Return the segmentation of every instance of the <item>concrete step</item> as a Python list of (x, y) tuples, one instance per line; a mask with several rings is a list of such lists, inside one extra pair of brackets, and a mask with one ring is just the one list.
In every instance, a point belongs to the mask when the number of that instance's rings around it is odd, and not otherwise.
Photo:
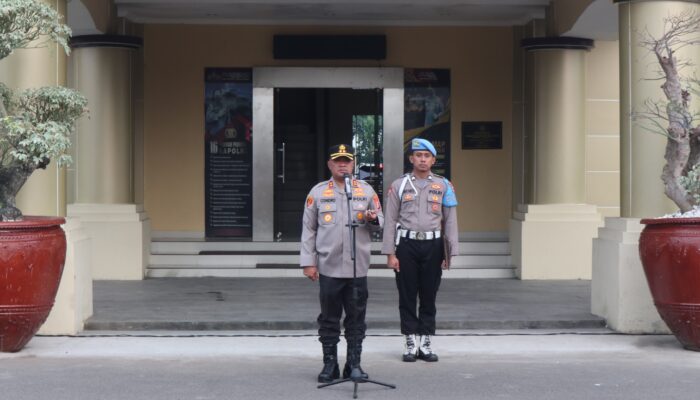
[[(178, 239), (160, 239), (152, 241), (150, 263), (146, 273), (148, 277), (203, 277), (207, 276), (228, 277), (293, 277), (299, 275), (299, 242), (253, 242), (188, 240)], [(500, 240), (473, 240), (459, 243), (460, 255), (453, 258), (452, 270), (444, 277), (467, 278), (515, 278), (514, 268), (511, 264), (509, 242)], [(370, 272), (370, 276), (393, 276), (393, 272), (385, 268), (386, 258), (381, 252), (381, 243), (376, 242), (371, 245), (372, 251), (370, 261), (374, 266)]]
[[(251, 242), (229, 241), (205, 241), (200, 239), (186, 240), (179, 239), (173, 240), (160, 239), (152, 241), (151, 246), (151, 254), (199, 254), (205, 251), (233, 252), (248, 251), (274, 252), (291, 251), (298, 252), (300, 248), (300, 242)], [(508, 241), (467, 241), (460, 243), (459, 249), (461, 254), (505, 254), (510, 255), (510, 245)], [(373, 242), (371, 247), (373, 252), (379, 252), (381, 249), (381, 242)]]
[[(209, 278), (147, 279), (139, 281), (95, 281), (94, 315), (87, 321), (86, 329), (113, 330), (247, 330), (261, 329), (282, 330), (317, 329), (318, 285), (301, 276), (297, 268), (293, 278), (274, 279), (254, 278)], [(541, 329), (602, 328), (605, 320), (590, 314), (590, 281), (522, 281), (514, 279), (443, 279), (438, 296), (437, 329)], [(367, 322), (370, 329), (392, 329), (395, 334), (399, 333), (398, 295), (394, 279), (378, 277), (367, 280), (370, 293), (367, 308)], [(455, 274), (456, 270), (449, 270), (444, 276)]]
[[(300, 267), (290, 268), (212, 268), (203, 267), (199, 268), (183, 267), (149, 267), (146, 272), (147, 278), (194, 278), (211, 277), (244, 278), (293, 278), (300, 277), (302, 273)], [(467, 268), (453, 268), (443, 273), (443, 279), (508, 279), (515, 278), (515, 271), (513, 267), (491, 266), (486, 265)], [(368, 276), (373, 277), (394, 277), (393, 270), (387, 269), (370, 269)]]

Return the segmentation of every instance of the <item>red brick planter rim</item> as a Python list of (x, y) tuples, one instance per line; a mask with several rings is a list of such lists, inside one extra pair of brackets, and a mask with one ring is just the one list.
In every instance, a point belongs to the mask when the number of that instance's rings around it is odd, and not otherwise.
[(65, 224), (65, 218), (61, 217), (47, 216), (24, 216), (23, 220), (17, 221), (10, 221), (6, 222), (0, 221), (0, 230), (9, 229), (29, 229), (44, 228)]

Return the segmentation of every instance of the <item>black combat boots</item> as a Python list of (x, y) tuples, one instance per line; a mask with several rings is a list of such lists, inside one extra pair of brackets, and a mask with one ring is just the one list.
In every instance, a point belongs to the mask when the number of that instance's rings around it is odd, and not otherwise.
[(347, 342), (347, 358), (343, 373), (343, 379), (350, 378), (354, 380), (365, 380), (369, 378), (367, 373), (364, 372), (360, 366), (362, 349), (362, 340), (351, 340)]
[(329, 383), (334, 380), (339, 378), (339, 367), (337, 355), (337, 344), (322, 344), (323, 352), (323, 363), (324, 363), (322, 371), (318, 374), (318, 383)]

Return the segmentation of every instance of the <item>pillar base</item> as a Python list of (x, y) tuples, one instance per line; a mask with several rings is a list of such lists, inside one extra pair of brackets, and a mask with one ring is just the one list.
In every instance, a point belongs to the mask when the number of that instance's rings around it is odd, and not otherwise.
[(92, 258), (92, 275), (94, 280), (142, 280), (144, 276), (150, 253), (150, 222), (141, 204), (86, 204), (72, 204), (68, 206), (68, 216), (79, 218), (88, 236), (91, 240)]
[(511, 250), (513, 262), (516, 267), (516, 275), (521, 279), (591, 279), (592, 241), (597, 235), (597, 229), (603, 223), (595, 206), (582, 204), (565, 204), (525, 205), (521, 204), (513, 215), (510, 226)]
[(605, 226), (599, 229), (599, 237), (593, 241), (593, 273), (591, 287), (591, 313), (605, 318), (609, 327), (619, 332), (634, 334), (649, 333), (671, 333), (660, 317), (654, 305), (639, 256), (638, 243), (643, 226), (639, 223), (640, 219), (607, 217), (605, 221)]
[(63, 226), (66, 236), (67, 247), (65, 264), (61, 280), (53, 307), (47, 319), (38, 332), (38, 334), (51, 335), (73, 335), (83, 330), (85, 320), (93, 315), (93, 303), (92, 280), (90, 265), (90, 241), (77, 218), (66, 218), (66, 222)]

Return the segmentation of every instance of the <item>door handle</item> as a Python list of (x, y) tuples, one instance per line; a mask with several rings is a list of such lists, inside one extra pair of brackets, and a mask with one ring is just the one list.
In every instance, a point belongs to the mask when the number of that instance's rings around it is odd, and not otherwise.
[(286, 165), (286, 143), (282, 141), (282, 146), (276, 150), (282, 153), (281, 163), (282, 173), (277, 175), (277, 178), (281, 178), (283, 184), (285, 183)]

